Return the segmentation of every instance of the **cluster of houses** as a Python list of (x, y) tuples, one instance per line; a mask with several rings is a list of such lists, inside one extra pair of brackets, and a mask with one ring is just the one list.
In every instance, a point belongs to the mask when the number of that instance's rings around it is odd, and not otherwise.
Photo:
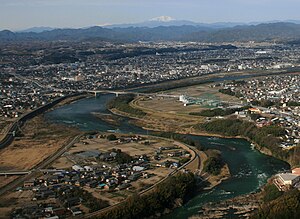
[[(85, 206), (86, 200), (78, 195), (78, 191), (84, 192), (88, 191), (97, 193), (116, 192), (122, 190), (129, 190), (138, 189), (133, 182), (142, 179), (146, 179), (156, 175), (151, 171), (146, 170), (160, 167), (171, 168), (179, 168), (182, 164), (178, 161), (183, 158), (189, 158), (191, 154), (177, 146), (170, 146), (157, 148), (154, 155), (147, 154), (131, 156), (118, 149), (114, 149), (107, 151), (101, 151), (94, 149), (65, 154), (75, 162), (75, 164), (66, 169), (47, 169), (43, 170), (43, 175), (33, 179), (24, 182), (23, 187), (17, 188), (17, 191), (31, 191), (30, 200), (29, 205), (19, 208), (12, 212), (12, 218), (25, 218), (31, 214), (36, 215), (36, 218), (53, 218), (53, 219), (65, 217), (65, 215), (72, 216), (83, 214), (83, 210), (82, 205)], [(127, 136), (114, 139), (116, 144), (143, 141), (147, 142), (142, 136)], [(87, 140), (97, 137), (97, 135), (84, 136)], [(160, 159), (155, 159), (156, 155)], [(120, 157), (125, 159), (120, 161)], [(157, 161), (163, 158), (163, 161)]]
[[(256, 125), (260, 127), (272, 125), (277, 125), (282, 127), (285, 129), (286, 133), (280, 145), (283, 149), (288, 149), (293, 147), (300, 143), (300, 103), (299, 105), (300, 77), (299, 74), (272, 76), (244, 81), (236, 81), (225, 83), (221, 83), (221, 86), (225, 89), (230, 89), (232, 92), (240, 94), (242, 100), (246, 101), (249, 105), (256, 105), (252, 103), (263, 105), (248, 109), (253, 114), (261, 115), (255, 121)], [(249, 114), (244, 111), (236, 112), (237, 116), (241, 118), (247, 118)]]
[[(90, 150), (88, 151), (81, 152), (76, 155), (85, 159), (94, 158), (96, 157), (102, 161), (103, 161), (107, 164), (82, 165), (76, 164), (67, 170), (61, 170), (53, 169), (45, 170), (44, 175), (29, 181), (25, 181), (23, 187), (17, 190), (31, 190), (33, 193), (32, 203), (37, 203), (41, 201), (55, 200), (55, 204), (59, 203), (59, 205), (55, 207), (54, 205), (40, 206), (36, 204), (20, 209), (15, 210), (12, 215), (27, 216), (25, 215), (33, 213), (40, 216), (36, 218), (61, 218), (60, 212), (65, 215), (76, 215), (84, 213), (78, 208), (79, 204), (83, 203), (81, 197), (69, 197), (68, 194), (76, 189), (96, 189), (93, 191), (117, 191), (127, 189), (131, 189), (132, 185), (131, 183), (141, 178), (149, 178), (154, 174), (149, 174), (146, 170), (151, 168), (150, 157), (145, 155), (136, 156), (130, 163), (117, 164), (113, 162), (118, 153), (114, 151), (106, 152), (102, 153), (96, 150)], [(163, 150), (168, 157), (189, 157), (189, 153), (183, 150), (178, 150), (179, 147), (171, 146), (169, 147), (160, 147), (156, 152), (161, 155)], [(178, 168), (181, 164), (178, 162), (167, 160), (159, 165), (153, 165), (157, 167)]]
[(42, 219), (40, 218), (54, 219), (65, 218), (82, 214), (82, 212), (78, 207), (66, 208), (59, 205), (55, 203), (50, 203), (46, 204), (31, 204), (26, 206), (26, 207), (15, 209), (11, 214), (11, 218), (23, 218)]

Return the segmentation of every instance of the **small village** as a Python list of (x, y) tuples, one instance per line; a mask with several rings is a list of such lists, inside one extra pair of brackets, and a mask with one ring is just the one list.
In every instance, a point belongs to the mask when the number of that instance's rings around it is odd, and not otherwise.
[(75, 216), (95, 211), (120, 202), (130, 195), (144, 191), (148, 189), (156, 183), (175, 171), (182, 165), (190, 160), (191, 154), (182, 148), (167, 141), (147, 138), (139, 136), (117, 136), (114, 134), (105, 135), (101, 134), (94, 134), (82, 137), (79, 143), (76, 144), (52, 165), (49, 169), (41, 170), (42, 174), (30, 180), (24, 182), (23, 186), (16, 189), (15, 194), (19, 193), (23, 200), (27, 200), (23, 206), (16, 207), (11, 214), (12, 218), (22, 218), (35, 216), (35, 218), (65, 218), (69, 216)]

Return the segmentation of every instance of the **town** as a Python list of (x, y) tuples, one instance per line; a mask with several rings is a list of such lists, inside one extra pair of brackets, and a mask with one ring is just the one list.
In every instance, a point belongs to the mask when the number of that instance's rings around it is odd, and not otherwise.
[(239, 43), (226, 45), (220, 44), (209, 44), (190, 42), (184, 43), (176, 42), (148, 43), (144, 42), (128, 44), (115, 44), (103, 42), (99, 43), (89, 42), (75, 43), (67, 42), (45, 43), (35, 43), (30, 46), (26, 44), (16, 45), (1, 45), (0, 56), (0, 88), (1, 92), (0, 118), (14, 118), (45, 104), (57, 97), (78, 91), (112, 89), (121, 89), (166, 81), (207, 75), (222, 72), (248, 71), (259, 70), (265, 71), (272, 70), (283, 70), (297, 68), (299, 64), (300, 50), (292, 45), (265, 43)]
[(21, 205), (15, 204), (14, 210), (11, 214), (13, 218), (35, 217), (33, 218), (64, 218), (68, 216), (75, 216), (95, 211), (118, 203), (124, 200), (129, 196), (137, 192), (144, 193), (152, 188), (158, 182), (163, 180), (177, 171), (183, 165), (189, 161), (191, 156), (188, 148), (175, 144), (170, 141), (162, 140), (151, 137), (146, 137), (133, 135), (107, 134), (87, 134), (67, 152), (57, 160), (47, 169), (41, 170), (41, 173), (29, 180), (25, 181), (22, 187), (18, 187), (12, 194), (16, 199), (23, 202), (26, 200), (26, 205), (22, 204)]
[[(285, 149), (287, 149), (296, 146), (300, 141), (300, 121), (299, 117), (300, 113), (299, 99), (300, 89), (300, 78), (299, 74), (290, 74), (292, 75), (270, 76), (246, 80), (229, 82), (222, 83), (217, 85), (221, 87), (220, 91), (237, 97), (241, 100), (245, 102), (245, 105), (251, 105), (256, 107), (247, 109), (253, 114), (252, 119), (254, 119), (257, 126), (260, 127), (271, 125), (276, 125), (285, 129), (285, 136), (280, 146)], [(236, 113), (239, 118), (244, 118), (248, 115), (243, 111)]]

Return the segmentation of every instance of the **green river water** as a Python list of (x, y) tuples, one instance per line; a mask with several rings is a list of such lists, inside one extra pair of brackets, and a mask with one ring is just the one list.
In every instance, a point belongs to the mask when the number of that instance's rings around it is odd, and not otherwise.
[[(220, 201), (240, 195), (257, 191), (267, 180), (272, 175), (285, 170), (289, 168), (288, 164), (272, 157), (264, 155), (253, 149), (248, 141), (241, 139), (229, 139), (212, 137), (194, 136), (187, 136), (199, 142), (207, 148), (217, 149), (221, 151), (223, 160), (228, 164), (232, 177), (228, 180), (223, 182), (212, 190), (195, 194), (195, 197), (183, 206), (174, 210), (171, 214), (163, 217), (166, 218), (187, 218), (197, 213), (202, 205), (208, 202)], [(146, 131), (129, 123), (127, 119), (123, 119), (118, 126), (111, 125), (93, 116), (91, 112), (110, 113), (106, 108), (106, 103), (114, 96), (109, 94), (104, 94), (96, 98), (88, 98), (80, 100), (71, 104), (60, 107), (50, 112), (46, 113), (46, 118), (50, 121), (77, 127), (83, 130), (89, 131), (93, 130), (98, 131), (107, 131), (127, 133), (146, 134)]]

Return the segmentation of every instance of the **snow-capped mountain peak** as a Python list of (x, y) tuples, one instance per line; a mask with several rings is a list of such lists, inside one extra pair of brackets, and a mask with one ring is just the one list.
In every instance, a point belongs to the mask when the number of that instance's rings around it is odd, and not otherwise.
[(152, 21), (167, 22), (173, 21), (176, 19), (171, 18), (173, 17), (167, 16), (158, 16), (160, 17), (156, 17), (149, 20)]

